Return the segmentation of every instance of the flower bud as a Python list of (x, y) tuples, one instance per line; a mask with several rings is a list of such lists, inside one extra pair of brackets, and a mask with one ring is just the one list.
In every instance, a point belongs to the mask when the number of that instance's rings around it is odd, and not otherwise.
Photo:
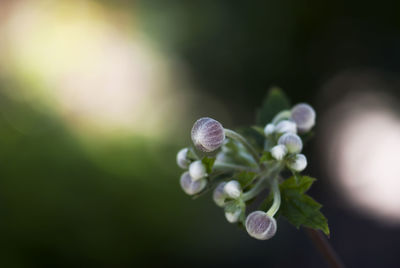
[(277, 145), (272, 148), (271, 148), (270, 152), (273, 158), (277, 160), (282, 160), (287, 153), (288, 150), (287, 150), (286, 146), (285, 146), (281, 144)]
[(275, 131), (275, 125), (273, 124), (267, 124), (264, 129), (264, 134), (267, 136), (273, 134)]
[(302, 133), (309, 131), (315, 125), (316, 115), (315, 110), (308, 104), (304, 103), (301, 103), (294, 106), (291, 111), (291, 116), (292, 120), (296, 123), (298, 131)]
[(223, 126), (217, 121), (213, 119), (207, 117), (203, 117), (196, 121), (193, 126), (191, 133), (191, 137), (194, 144), (198, 149), (204, 152), (210, 152), (214, 151), (220, 147), (223, 143), (225, 139), (225, 132)]
[(197, 160), (190, 164), (189, 169), (189, 173), (193, 180), (194, 181), (196, 181), (203, 178), (207, 176), (206, 168), (204, 164), (203, 164), (201, 160)]
[(300, 172), (304, 170), (306, 168), (307, 164), (307, 160), (304, 154), (299, 154), (295, 155), (294, 159), (290, 160), (287, 165), (288, 165), (288, 167), (298, 172)]
[(295, 133), (297, 132), (297, 128), (296, 123), (292, 122), (294, 121), (287, 120), (283, 120), (278, 123), (275, 128), (275, 132), (280, 133), (284, 133), (288, 132), (291, 133)]
[(213, 195), (213, 199), (216, 204), (221, 207), (225, 205), (225, 200), (227, 196), (224, 190), (224, 185), (225, 187), (226, 182), (221, 182), (214, 190)]
[(189, 151), (188, 148), (183, 148), (177, 153), (176, 162), (177, 160), (177, 165), (182, 168), (185, 169), (187, 168), (190, 162), (187, 156)]
[(228, 222), (233, 223), (235, 223), (239, 221), (240, 216), (242, 212), (243, 211), (239, 208), (233, 212), (227, 212), (226, 210), (225, 215), (225, 216)]
[(191, 176), (190, 176), (189, 172), (184, 172), (181, 177), (180, 180), (180, 184), (184, 192), (189, 195), (193, 195), (198, 193), (202, 191), (206, 186), (207, 184), (207, 180), (205, 179), (201, 179), (196, 181), (192, 180)]
[(253, 237), (254, 238), (261, 240), (265, 240), (269, 239), (275, 235), (277, 228), (276, 220), (272, 217), (268, 216), (265, 212), (261, 211), (255, 211), (253, 212), (247, 216), (245, 224), (246, 229), (249, 235)]
[(297, 135), (293, 133), (285, 133), (279, 138), (278, 143), (279, 144), (285, 145), (289, 153), (299, 153), (302, 149), (303, 146), (301, 138)]
[(224, 191), (229, 198), (235, 199), (239, 198), (242, 192), (241, 186), (240, 185), (238, 181), (234, 180), (227, 182), (224, 187)]

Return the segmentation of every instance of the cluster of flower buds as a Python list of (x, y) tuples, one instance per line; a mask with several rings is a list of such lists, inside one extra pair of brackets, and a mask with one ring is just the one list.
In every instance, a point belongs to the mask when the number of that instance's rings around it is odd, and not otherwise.
[[(290, 110), (286, 110), (277, 114), (271, 122), (264, 127), (263, 132), (265, 140), (265, 146), (263, 150), (257, 150), (241, 135), (231, 130), (225, 128), (217, 121), (207, 117), (201, 118), (194, 123), (191, 133), (191, 137), (195, 148), (185, 148), (179, 151), (176, 158), (178, 166), (185, 170), (180, 179), (180, 183), (184, 192), (189, 195), (196, 195), (214, 187), (213, 199), (217, 206), (224, 208), (225, 216), (229, 223), (238, 223), (244, 226), (251, 237), (262, 240), (269, 239), (275, 235), (277, 229), (277, 225), (274, 215), (279, 210), (280, 202), (280, 196), (278, 180), (285, 167), (295, 173), (303, 171), (307, 165), (307, 159), (301, 152), (303, 148), (302, 134), (308, 133), (315, 124), (316, 115), (314, 110), (309, 104), (301, 103), (296, 105)], [(256, 210), (246, 216), (246, 206), (248, 201), (252, 200), (266, 188), (270, 188), (273, 194), (273, 203), (269, 211)], [(239, 176), (244, 172), (252, 174), (251, 180), (244, 183), (240, 182)], [(215, 157), (211, 163), (203, 160), (210, 159), (210, 153)], [(264, 160), (261, 156), (269, 153), (269, 159)], [(200, 153), (204, 157), (199, 157), (196, 151)]]

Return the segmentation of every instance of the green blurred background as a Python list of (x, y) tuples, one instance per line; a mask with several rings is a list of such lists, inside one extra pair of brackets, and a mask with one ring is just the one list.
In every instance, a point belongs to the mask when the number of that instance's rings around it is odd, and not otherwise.
[[(236, 226), (227, 223), (221, 210), (214, 205), (209, 195), (193, 201), (181, 191), (178, 181), (181, 173), (175, 163), (176, 151), (190, 143), (190, 127), (199, 116), (211, 116), (230, 128), (253, 124), (256, 110), (271, 85), (281, 86), (293, 102), (305, 101), (311, 103), (322, 116), (354, 90), (389, 94), (394, 110), (398, 107), (398, 72), (400, 68), (400, 5), (394, 1), (367, 2), (363, 1), (228, 1), (222, 0), (206, 1), (90, 1), (0, 0), (0, 267), (257, 267), (323, 267), (325, 263), (304, 234), (280, 220), (277, 236), (269, 241), (255, 241)], [(305, 148), (311, 162), (307, 173), (320, 179), (310, 193), (325, 205), (323, 211), (330, 221), (332, 243), (349, 267), (398, 267), (400, 261), (397, 251), (400, 241), (397, 212), (396, 221), (377, 220), (350, 207), (338, 188), (328, 166), (336, 164), (324, 159), (326, 141), (322, 137), (330, 127), (319, 120), (315, 139)], [(349, 111), (339, 106), (339, 116)], [(400, 212), (400, 202), (395, 204)]]

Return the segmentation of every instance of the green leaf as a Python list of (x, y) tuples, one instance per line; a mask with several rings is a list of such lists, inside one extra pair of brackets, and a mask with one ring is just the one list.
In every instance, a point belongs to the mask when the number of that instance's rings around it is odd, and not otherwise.
[(288, 99), (284, 93), (281, 89), (276, 87), (272, 87), (269, 91), (266, 97), (263, 102), (262, 106), (257, 112), (256, 120), (256, 124), (263, 127), (268, 123), (272, 121), (272, 120), (275, 115), (283, 110), (286, 110), (290, 108), (290, 104)]
[[(301, 226), (322, 230), (327, 236), (330, 233), (326, 217), (320, 212), (322, 205), (315, 201), (315, 200), (305, 193), (311, 186), (315, 179), (307, 176), (297, 176), (297, 178), (293, 176), (284, 181), (280, 184), (281, 198), (281, 205), (278, 214), (284, 217), (297, 228)], [(262, 204), (262, 210), (267, 210), (272, 203), (273, 197), (271, 193)]]
[(265, 138), (262, 128), (260, 133), (260, 128), (256, 127), (245, 127), (237, 129), (238, 134), (239, 133), (246, 138), (246, 139), (257, 151), (262, 152), (264, 148), (264, 144)]
[(202, 162), (205, 165), (207, 173), (210, 174), (211, 174), (213, 166), (215, 161), (215, 157), (203, 157)]
[(258, 173), (252, 172), (248, 172), (244, 171), (235, 176), (235, 178), (240, 184), (242, 188), (246, 188), (253, 180), (257, 174)]

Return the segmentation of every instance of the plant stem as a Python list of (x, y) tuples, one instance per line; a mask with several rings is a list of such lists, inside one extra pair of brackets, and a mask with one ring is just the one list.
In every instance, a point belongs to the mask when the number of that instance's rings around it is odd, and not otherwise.
[(256, 163), (259, 164), (260, 160), (259, 154), (257, 152), (252, 146), (253, 145), (249, 144), (245, 138), (236, 132), (232, 130), (228, 129), (224, 129), (225, 131), (225, 135), (228, 137), (238, 141), (238, 142), (242, 143), (253, 157)]
[(242, 200), (246, 202), (247, 201), (251, 199), (257, 195), (263, 190), (265, 185), (264, 186), (266, 176), (261, 176), (263, 177), (260, 177), (256, 184), (255, 184), (253, 188), (252, 188), (248, 191), (242, 194)]
[(337, 254), (334, 250), (325, 236), (319, 231), (313, 229), (307, 228), (305, 230), (314, 244), (326, 261), (331, 267), (339, 268), (343, 268), (345, 267), (343, 263)]
[(229, 169), (241, 171), (258, 172), (259, 172), (259, 169), (249, 167), (240, 165), (233, 164), (220, 162), (215, 162), (215, 163), (213, 167), (217, 169)]
[(273, 193), (273, 203), (269, 210), (267, 211), (267, 215), (273, 217), (279, 209), (281, 202), (281, 198), (279, 186), (278, 179), (276, 176), (272, 181), (271, 184), (271, 190)]

